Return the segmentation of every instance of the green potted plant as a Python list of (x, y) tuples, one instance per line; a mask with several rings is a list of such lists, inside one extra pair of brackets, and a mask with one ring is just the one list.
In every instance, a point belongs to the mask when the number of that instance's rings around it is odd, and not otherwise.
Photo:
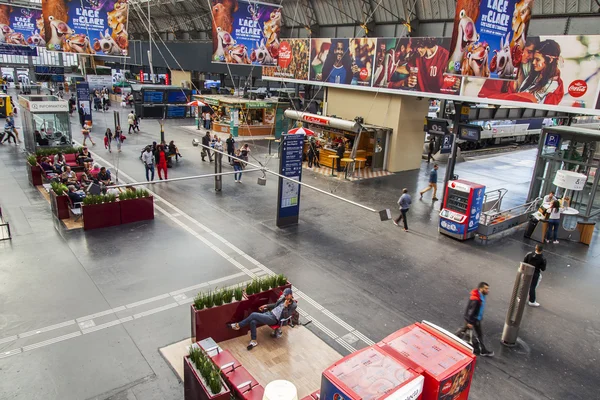
[(141, 221), (154, 219), (154, 207), (153, 198), (147, 190), (141, 189), (134, 190), (129, 188), (119, 195), (121, 219), (121, 223), (126, 224)]
[(195, 344), (190, 347), (189, 354), (184, 357), (184, 400), (230, 400), (231, 393), (229, 389), (222, 379), (219, 369), (205, 352)]
[(27, 166), (28, 178), (31, 185), (34, 186), (43, 185), (42, 179), (41, 168), (38, 164), (38, 161), (35, 155), (29, 155), (27, 158)]
[(225, 288), (223, 289), (222, 290), (222, 299), (224, 303), (231, 303), (233, 299), (234, 295), (234, 290), (229, 288)]
[(67, 195), (68, 191), (67, 186), (61, 183), (57, 182), (51, 182), (50, 198), (52, 213), (59, 219), (66, 219), (70, 218), (69, 205), (69, 199)]
[(83, 214), (84, 230), (88, 230), (120, 225), (121, 221), (120, 202), (115, 201), (117, 200), (116, 195), (93, 195), (85, 197), (82, 209)]
[(243, 297), (243, 289), (242, 287), (238, 285), (234, 290), (234, 297), (236, 301), (241, 301)]

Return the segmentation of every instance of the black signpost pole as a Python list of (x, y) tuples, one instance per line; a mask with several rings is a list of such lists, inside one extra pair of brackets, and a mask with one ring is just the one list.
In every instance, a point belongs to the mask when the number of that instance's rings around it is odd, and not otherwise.
[[(301, 185), (296, 184), (289, 180), (280, 177), (278, 184), (277, 215), (276, 225), (281, 228), (291, 225), (297, 224), (299, 219), (300, 195)], [(284, 176), (301, 182), (303, 149), (304, 145), (304, 135), (298, 134), (282, 134), (280, 146), (280, 159), (279, 174)]]
[[(452, 133), (452, 145), (450, 154), (448, 159), (446, 171), (444, 180), (444, 184), (441, 190), (442, 196), (444, 196), (446, 192), (446, 188), (449, 181), (453, 178), (454, 174), (454, 170), (456, 162), (457, 152), (457, 145), (458, 129), (461, 118), (461, 111), (463, 103), (454, 101), (455, 110)], [(444, 201), (440, 201), (440, 209), (444, 208), (443, 207)]]

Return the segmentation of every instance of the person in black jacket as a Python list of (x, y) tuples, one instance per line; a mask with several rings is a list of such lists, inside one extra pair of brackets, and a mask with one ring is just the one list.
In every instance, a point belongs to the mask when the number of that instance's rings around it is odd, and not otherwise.
[(210, 148), (211, 138), (210, 131), (207, 131), (205, 135), (205, 136), (202, 137), (202, 145), (208, 147), (203, 147), (201, 155), (202, 159), (202, 161), (205, 161), (205, 158), (207, 154), (210, 162), (213, 162), (212, 157), (209, 146)]
[(456, 332), (456, 336), (463, 337), (468, 330), (473, 329), (477, 337), (473, 344), (475, 354), (488, 357), (494, 357), (494, 352), (487, 350), (483, 342), (483, 335), (481, 325), (485, 307), (486, 297), (489, 293), (489, 284), (485, 282), (480, 282), (478, 288), (471, 290), (469, 301), (464, 315), (465, 325)]
[(344, 158), (344, 154), (346, 150), (345, 143), (345, 139), (343, 139), (338, 145), (336, 152), (338, 158), (336, 159), (337, 171), (340, 172), (342, 171), (341, 166), (341, 159)]
[(264, 305), (259, 307), (259, 312), (253, 312), (245, 319), (238, 323), (228, 324), (231, 329), (238, 330), (246, 326), (250, 325), (251, 335), (251, 341), (246, 349), (251, 350), (259, 344), (256, 342), (257, 337), (256, 328), (258, 324), (277, 325), (282, 320), (292, 316), (292, 314), (297, 307), (296, 302), (293, 298), (292, 291), (290, 288), (285, 288), (282, 295), (275, 303)]
[(534, 307), (539, 307), (540, 305), (536, 300), (536, 288), (540, 279), (541, 271), (546, 271), (546, 260), (542, 253), (543, 249), (543, 245), (537, 244), (534, 252), (529, 252), (524, 258), (523, 262), (531, 265), (535, 267), (535, 269), (531, 283), (529, 291), (529, 300), (528, 305)]

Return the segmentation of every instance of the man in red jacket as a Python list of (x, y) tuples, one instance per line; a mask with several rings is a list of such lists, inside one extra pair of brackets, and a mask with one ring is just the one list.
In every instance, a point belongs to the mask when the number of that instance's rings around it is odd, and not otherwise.
[(481, 325), (485, 308), (486, 298), (489, 292), (489, 284), (485, 282), (480, 282), (478, 288), (471, 290), (469, 301), (464, 315), (465, 325), (456, 332), (456, 336), (464, 337), (466, 332), (473, 328), (477, 338), (473, 338), (474, 353), (477, 355), (488, 357), (494, 357), (494, 352), (487, 350), (483, 342), (483, 335)]

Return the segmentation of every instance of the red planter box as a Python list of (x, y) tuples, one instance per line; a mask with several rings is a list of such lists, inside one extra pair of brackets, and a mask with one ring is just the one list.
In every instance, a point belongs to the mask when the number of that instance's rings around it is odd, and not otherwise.
[(32, 166), (28, 163), (27, 165), (28, 169), (27, 169), (29, 181), (31, 185), (36, 186), (41, 185), (43, 184), (42, 179), (41, 168), (38, 166)]
[(244, 292), (244, 297), (250, 301), (250, 307), (256, 310), (262, 305), (276, 302), (282, 293), (285, 288), (291, 288), (292, 284), (288, 282), (287, 284), (274, 288), (265, 291), (260, 293), (248, 295)]
[(250, 301), (243, 299), (240, 301), (236, 301), (216, 307), (206, 308), (197, 311), (192, 303), (191, 308), (191, 336), (195, 342), (211, 337), (215, 342), (219, 342), (246, 335), (249, 330), (248, 326), (237, 331), (227, 328), (226, 324), (240, 321), (247, 317), (250, 313), (258, 310), (250, 308)]
[(70, 218), (69, 205), (69, 200), (67, 195), (57, 196), (53, 190), (50, 190), (51, 207), (54, 215), (59, 219), (66, 219)]
[(83, 214), (84, 230), (88, 230), (120, 225), (121, 223), (121, 215), (119, 202), (112, 203), (107, 203), (96, 205), (82, 205)]
[(153, 196), (143, 198), (120, 201), (119, 200), (121, 217), (121, 223), (126, 224), (141, 221), (154, 219), (154, 213)]
[(222, 392), (216, 395), (212, 395), (209, 388), (205, 386), (203, 381), (192, 362), (190, 361), (188, 356), (184, 356), (184, 400), (230, 400), (231, 393), (226, 384), (222, 380), (223, 388)]

